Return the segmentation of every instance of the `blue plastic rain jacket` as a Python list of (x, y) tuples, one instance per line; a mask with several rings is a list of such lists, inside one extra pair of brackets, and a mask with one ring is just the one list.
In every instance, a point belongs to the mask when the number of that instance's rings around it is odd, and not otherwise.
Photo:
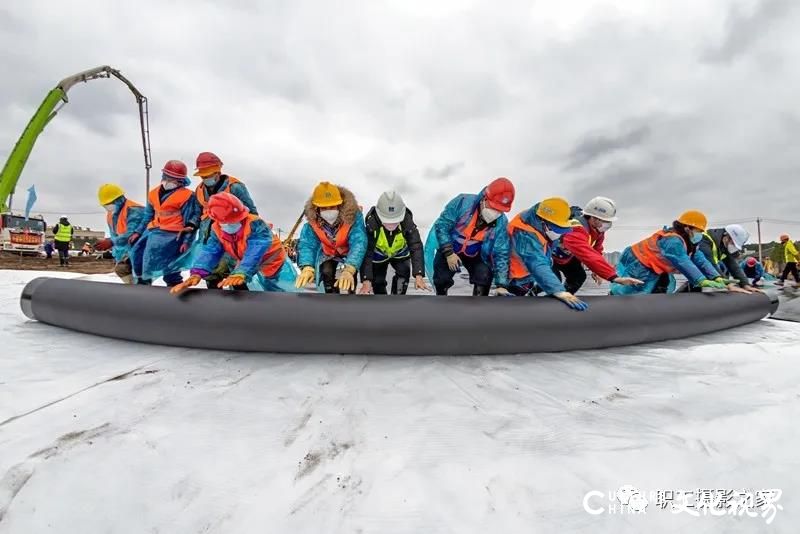
[[(143, 280), (151, 280), (166, 275), (179, 272), (190, 267), (192, 262), (192, 244), (195, 238), (195, 232), (187, 232), (179, 239), (179, 232), (167, 231), (157, 228), (146, 228), (154, 220), (155, 212), (154, 208), (148, 199), (141, 222), (136, 231), (141, 235), (140, 239), (135, 243), (131, 251), (132, 266), (135, 276)], [(191, 197), (181, 207), (181, 217), (186, 226), (193, 225), (199, 216), (196, 211), (196, 203), (191, 201)], [(184, 178), (184, 186), (167, 192), (161, 185), (153, 190), (157, 191), (162, 202), (190, 184), (189, 178)], [(180, 249), (184, 243), (189, 247), (185, 253), (181, 254)]]
[[(705, 279), (713, 280), (719, 276), (718, 271), (698, 248), (690, 257), (683, 238), (676, 236), (665, 236), (658, 239), (658, 248), (662, 257), (677, 271), (684, 275), (688, 279), (692, 286), (696, 286)], [(634, 254), (631, 247), (627, 247), (624, 251), (617, 266), (617, 275), (621, 277), (632, 277), (643, 281), (643, 285), (635, 286), (625, 286), (611, 283), (611, 295), (648, 294), (652, 292), (658, 281), (660, 275), (641, 263)], [(674, 292), (675, 286), (675, 279), (673, 274), (669, 274), (669, 281), (668, 292)], [(665, 227), (664, 231), (671, 231), (671, 227)]]
[(194, 245), (198, 248), (208, 236), (211, 224), (211, 219), (206, 216), (205, 209), (210, 197), (219, 192), (227, 192), (237, 197), (249, 210), (251, 214), (258, 215), (258, 212), (246, 186), (236, 178), (226, 175), (222, 175), (213, 189), (209, 190), (202, 182), (196, 187), (194, 199), (197, 218), (195, 222), (198, 228), (198, 234), (199, 238)]
[[(298, 273), (287, 257), (278, 271), (274, 276), (266, 277), (261, 271), (265, 255), (273, 244), (275, 238), (266, 223), (259, 218), (250, 223), (250, 233), (246, 241), (246, 247), (240, 260), (235, 260), (235, 266), (231, 269), (231, 274), (240, 274), (246, 277), (248, 288), (257, 291), (288, 292), (296, 292), (295, 280)], [(195, 258), (191, 274), (200, 276), (204, 278), (213, 272), (225, 254), (225, 249), (216, 232), (212, 230), (206, 243), (201, 245)]]
[[(530, 273), (527, 277), (512, 280), (511, 284), (520, 287), (532, 286), (534, 282), (546, 293), (550, 295), (566, 291), (564, 286), (552, 268), (552, 255), (560, 240), (552, 243), (547, 242), (544, 246), (539, 239), (532, 233), (511, 228), (511, 255), (518, 257)], [(534, 228), (547, 240), (544, 227), (546, 222), (536, 215), (538, 204), (520, 214), (522, 222)]]
[[(144, 215), (144, 207), (129, 201), (124, 196), (117, 199), (113, 202), (115, 207), (114, 212), (110, 214), (109, 234), (113, 244), (112, 251), (112, 255), (118, 263), (130, 255), (131, 246), (128, 242), (129, 236), (141, 226)], [(119, 220), (124, 211), (124, 220)], [(122, 210), (127, 202), (127, 209)]]
[(310, 266), (315, 268), (317, 275), (317, 283), (319, 287), (320, 277), (319, 266), (322, 262), (333, 259), (359, 270), (366, 254), (367, 246), (367, 237), (364, 219), (353, 193), (344, 187), (338, 186), (344, 203), (339, 207), (341, 224), (351, 224), (348, 236), (347, 252), (343, 257), (325, 254), (322, 243), (312, 227), (311, 222), (328, 231), (335, 231), (327, 223), (318, 216), (317, 208), (308, 200), (305, 207), (305, 215), (307, 222), (302, 229), (297, 246), (297, 264), (300, 268)]
[[(480, 204), (485, 194), (485, 188), (478, 194), (460, 194), (449, 202), (434, 223), (427, 237), (425, 247), (425, 256), (426, 272), (433, 285), (434, 258), (437, 251), (444, 253), (444, 249), (449, 250), (453, 245), (458, 229), (466, 226), (474, 213), (480, 209)], [(510, 244), (507, 228), (508, 220), (505, 214), (501, 214), (487, 229), (480, 251), (482, 261), (492, 268), (496, 286), (504, 287), (508, 285), (509, 256)]]

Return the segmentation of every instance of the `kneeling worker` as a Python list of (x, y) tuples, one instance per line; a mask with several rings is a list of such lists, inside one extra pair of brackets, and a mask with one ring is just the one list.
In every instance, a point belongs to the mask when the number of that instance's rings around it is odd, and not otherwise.
[(570, 214), (570, 206), (564, 198), (554, 197), (543, 200), (515, 217), (509, 224), (509, 230), (511, 244), (510, 281), (508, 288), (511, 294), (522, 296), (530, 294), (536, 285), (547, 294), (557, 298), (573, 309), (580, 311), (588, 309), (588, 304), (566, 290), (553, 269), (551, 256), (554, 243), (571, 231)]
[(598, 277), (621, 285), (635, 285), (643, 283), (637, 279), (617, 276), (615, 268), (607, 262), (603, 255), (605, 234), (609, 230), (616, 219), (616, 205), (611, 199), (604, 197), (594, 197), (582, 209), (572, 206), (570, 216), (571, 231), (563, 235), (555, 245), (553, 251), (554, 269), (559, 278), (563, 277), (565, 290), (574, 295), (581, 288), (586, 279), (585, 265), (593, 272), (595, 279), (599, 281)]
[[(354, 293), (356, 285), (355, 275), (362, 264), (366, 253), (367, 239), (363, 216), (353, 193), (346, 189), (327, 182), (322, 182), (315, 189), (312, 196), (306, 203), (305, 212), (307, 223), (302, 230), (297, 247), (298, 255), (297, 262), (302, 271), (296, 280), (296, 287), (301, 288), (312, 282), (318, 284), (321, 279), (325, 293)], [(345, 266), (338, 280), (336, 278), (336, 271), (340, 263)]]
[(107, 212), (106, 219), (109, 230), (110, 238), (102, 241), (95, 248), (100, 251), (111, 249), (112, 255), (116, 262), (115, 272), (125, 284), (130, 284), (134, 283), (130, 255), (131, 245), (128, 241), (135, 228), (139, 227), (144, 216), (144, 206), (126, 198), (123, 189), (117, 184), (102, 184), (98, 191), (98, 200)]
[(365, 219), (367, 234), (367, 244), (366, 255), (361, 268), (362, 285), (359, 294), (387, 294), (387, 272), (390, 264), (395, 272), (392, 280), (391, 295), (406, 294), (412, 270), (416, 289), (429, 289), (424, 279), (424, 260), (423, 247), (418, 228), (414, 222), (412, 212), (408, 210), (400, 194), (390, 190), (381, 195), (376, 206), (369, 211)]
[(212, 275), (221, 258), (227, 253), (236, 263), (229, 275), (218, 283), (218, 287), (247, 290), (249, 281), (251, 289), (278, 292), (295, 292), (294, 284), (296, 273), (281, 244), (273, 235), (266, 223), (256, 215), (249, 213), (249, 209), (233, 194), (221, 192), (212, 196), (207, 207), (208, 214), (212, 222), (207, 242), (202, 244), (188, 279), (171, 290), (172, 294), (179, 294), (190, 287), (195, 286), (202, 280)]

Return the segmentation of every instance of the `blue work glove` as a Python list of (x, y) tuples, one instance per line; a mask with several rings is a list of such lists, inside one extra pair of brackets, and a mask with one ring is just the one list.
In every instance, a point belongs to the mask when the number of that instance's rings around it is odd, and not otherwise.
[(586, 311), (589, 307), (588, 303), (585, 302), (568, 292), (559, 292), (552, 295), (563, 302), (568, 306), (573, 309), (579, 311)]

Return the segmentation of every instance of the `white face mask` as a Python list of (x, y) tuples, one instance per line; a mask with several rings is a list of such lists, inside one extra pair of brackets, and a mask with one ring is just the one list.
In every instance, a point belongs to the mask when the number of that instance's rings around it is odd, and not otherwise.
[(176, 182), (164, 180), (162, 182), (162, 187), (167, 191), (173, 190), (177, 188), (179, 184)]
[(211, 176), (213, 177), (208, 177), (203, 179), (203, 184), (207, 187), (212, 187), (216, 184), (217, 180), (217, 176)]
[(501, 213), (500, 211), (491, 208), (485, 207), (481, 209), (481, 216), (485, 222), (490, 224), (500, 217)]
[(106, 211), (110, 213), (112, 213), (116, 210), (116, 206), (113, 204), (108, 204), (103, 206)]
[(333, 225), (339, 217), (339, 209), (331, 209), (329, 210), (321, 210), (320, 213), (321, 218), (326, 221), (329, 225)]
[(223, 231), (227, 234), (236, 234), (240, 230), (242, 226), (241, 221), (236, 223), (221, 223), (220, 225)]
[(739, 252), (739, 249), (732, 243), (731, 243), (727, 245), (728, 252), (731, 254), (734, 254)]
[(393, 224), (388, 223), (384, 223), (384, 227), (387, 231), (392, 232), (396, 230), (399, 226), (399, 223), (391, 223)]
[(612, 222), (602, 221), (601, 221), (599, 226), (596, 228), (600, 233), (604, 233), (611, 229), (612, 225)]
[(547, 236), (550, 241), (557, 241), (561, 236), (562, 235), (549, 229), (548, 228), (545, 232)]

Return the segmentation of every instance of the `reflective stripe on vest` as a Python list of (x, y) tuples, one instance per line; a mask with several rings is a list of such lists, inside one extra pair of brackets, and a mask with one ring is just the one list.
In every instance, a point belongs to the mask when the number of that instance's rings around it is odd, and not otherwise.
[[(511, 237), (515, 231), (526, 232), (532, 234), (541, 243), (545, 255), (547, 255), (549, 246), (546, 238), (536, 229), (522, 220), (521, 214), (519, 214), (508, 224), (508, 232)], [(510, 256), (510, 263), (509, 276), (511, 280), (522, 279), (530, 276), (530, 272), (524, 262), (516, 252), (512, 245)]]
[(349, 251), (349, 233), (353, 223), (346, 224), (342, 224), (337, 231), (333, 239), (330, 238), (323, 228), (315, 221), (309, 223), (312, 229), (317, 236), (322, 246), (324, 255), (328, 257), (345, 257)]
[(400, 231), (395, 235), (391, 246), (388, 242), (388, 237), (385, 229), (382, 225), (381, 228), (375, 232), (376, 236), (375, 254), (372, 260), (377, 263), (382, 263), (392, 259), (403, 259), (410, 256), (410, 250), (408, 249), (406, 240), (401, 227), (398, 227)]
[(703, 232), (703, 235), (708, 238), (711, 244), (712, 250), (712, 257), (711, 259), (715, 267), (723, 260), (727, 257), (726, 252), (720, 255), (718, 247), (715, 241), (711, 235), (707, 232)]
[(148, 199), (154, 210), (154, 217), (147, 228), (157, 228), (167, 231), (178, 232), (182, 230), (185, 226), (182, 213), (182, 209), (185, 203), (191, 199), (192, 193), (188, 188), (184, 187), (169, 192), (163, 203), (163, 205), (159, 197), (160, 187), (157, 187), (149, 192)]
[(129, 207), (141, 207), (141, 205), (133, 201), (127, 199), (118, 213), (116, 228), (113, 224), (113, 213), (107, 213), (107, 222), (109, 229), (112, 234), (112, 237), (123, 235), (127, 232), (127, 219)]
[[(195, 190), (195, 196), (202, 209), (201, 221), (208, 218), (207, 208), (208, 200), (212, 195), (207, 195), (208, 191), (204, 183), (201, 182)], [(230, 193), (232, 185), (238, 183), (242, 183), (236, 178), (228, 175), (226, 186), (216, 193), (223, 192)]]
[(67, 242), (71, 241), (72, 237), (72, 229), (71, 225), (67, 224), (58, 224), (58, 232), (55, 234), (54, 239), (61, 242)]
[[(252, 232), (252, 223), (260, 219), (257, 215), (249, 215), (243, 222), (242, 229), (233, 236), (223, 232), (219, 223), (214, 221), (211, 228), (222, 245), (226, 253), (238, 261), (242, 260), (247, 248), (247, 241)], [(270, 247), (261, 258), (259, 271), (267, 278), (272, 278), (279, 272), (287, 257), (286, 252), (280, 241), (273, 236), (272, 243)]]
[(480, 254), (483, 242), (486, 236), (488, 226), (476, 232), (476, 228), (478, 219), (478, 211), (476, 210), (467, 222), (466, 215), (459, 220), (454, 229), (452, 235), (453, 253), (460, 254), (469, 257), (475, 257)]
[[(680, 237), (676, 232), (669, 230), (666, 231), (662, 229), (655, 233), (651, 236), (631, 246), (631, 249), (635, 257), (645, 266), (657, 274), (674, 273), (678, 270), (668, 261), (663, 256), (658, 246), (658, 240), (663, 237)], [(686, 250), (686, 244), (681, 237), (681, 242)]]

